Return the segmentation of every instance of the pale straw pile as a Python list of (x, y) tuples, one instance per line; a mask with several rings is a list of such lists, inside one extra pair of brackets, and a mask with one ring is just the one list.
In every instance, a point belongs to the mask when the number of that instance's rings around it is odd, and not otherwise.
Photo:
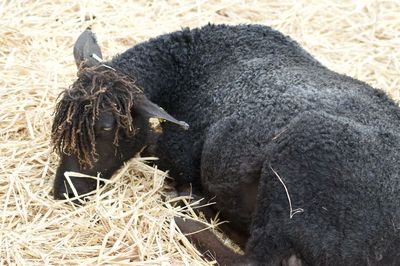
[[(173, 190), (164, 185), (166, 174), (143, 163), (143, 159), (134, 159), (125, 165), (105, 187), (95, 193), (89, 203), (81, 207), (53, 200), (51, 192), (57, 159), (49, 144), (49, 134), (57, 95), (75, 79), (76, 71), (71, 49), (76, 38), (87, 26), (92, 25), (106, 58), (123, 51), (135, 44), (162, 33), (167, 33), (187, 26), (194, 27), (209, 23), (257, 23), (269, 25), (290, 35), (327, 66), (341, 73), (345, 73), (384, 90), (396, 99), (400, 99), (400, 1), (300, 1), (240, 1), (232, 0), (210, 1), (203, 0), (183, 1), (83, 1), (4, 1), (0, 2), (0, 218), (0, 265), (63, 265), (92, 264), (175, 265), (179, 264), (208, 265), (173, 224), (173, 217), (186, 211), (173, 206), (174, 198), (163, 196)], [(185, 215), (193, 216), (189, 210)]]

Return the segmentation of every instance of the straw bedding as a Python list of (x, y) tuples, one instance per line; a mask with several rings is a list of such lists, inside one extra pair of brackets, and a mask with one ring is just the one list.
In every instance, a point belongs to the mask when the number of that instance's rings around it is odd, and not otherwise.
[(234, 24), (241, 23), (258, 23), (269, 25), (290, 35), (326, 65), (334, 70), (357, 78), (384, 90), (398, 101), (400, 94), (400, 1), (239, 1), (231, 0), (209, 1), (83, 1), (5, 1), (0, 2), (0, 216), (0, 265), (57, 265), (96, 264), (171, 265), (182, 264), (205, 265), (211, 263), (205, 261), (179, 232), (172, 220), (173, 215), (194, 215), (187, 206), (183, 210), (173, 206), (174, 197), (170, 195), (173, 190), (165, 185), (166, 174), (151, 166), (157, 162), (152, 158), (136, 158), (127, 163), (107, 184), (93, 195), (91, 201), (79, 208), (67, 203), (54, 201), (51, 194), (52, 184), (58, 159), (50, 145), (51, 122), (57, 96), (63, 88), (68, 87), (76, 77), (76, 67), (73, 61), (72, 47), (75, 40), (85, 27), (92, 25), (97, 35), (105, 57), (109, 57), (153, 36), (179, 29), (184, 26), (197, 27), (209, 22)]

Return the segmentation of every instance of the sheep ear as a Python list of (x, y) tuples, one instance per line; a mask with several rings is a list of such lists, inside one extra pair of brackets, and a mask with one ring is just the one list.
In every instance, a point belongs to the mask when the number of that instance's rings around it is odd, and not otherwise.
[(78, 38), (75, 43), (73, 50), (76, 65), (77, 65), (78, 69), (85, 67), (91, 67), (99, 64), (102, 60), (102, 55), (101, 50), (97, 42), (95, 35), (88, 27)]
[(180, 126), (185, 130), (188, 130), (189, 126), (186, 122), (182, 121), (179, 121), (170, 115), (163, 109), (159, 106), (147, 99), (147, 97), (143, 96), (142, 98), (137, 101), (135, 108), (137, 112), (145, 116), (152, 118), (156, 118), (163, 119), (170, 122), (174, 123)]

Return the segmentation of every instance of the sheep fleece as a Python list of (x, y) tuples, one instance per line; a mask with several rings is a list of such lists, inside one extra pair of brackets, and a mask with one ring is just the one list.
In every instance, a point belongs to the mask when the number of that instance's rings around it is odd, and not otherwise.
[[(111, 62), (112, 66), (134, 77), (150, 99), (161, 106), (177, 119), (187, 121), (191, 127), (188, 132), (168, 123), (161, 124), (164, 132), (158, 141), (156, 155), (160, 157), (159, 167), (168, 169), (180, 184), (191, 182), (200, 186), (204, 194), (216, 197), (216, 207), (235, 227), (250, 234), (246, 250), (253, 261), (262, 265), (275, 264), (292, 253), (301, 254), (304, 265), (400, 265), (400, 199), (399, 195), (400, 181), (400, 108), (381, 91), (355, 79), (333, 72), (322, 65), (290, 38), (268, 27), (256, 25), (227, 26), (223, 25), (208, 25), (198, 29), (186, 29), (158, 37), (138, 45), (115, 57)], [(287, 187), (293, 208), (292, 213), (283, 183)], [(293, 214), (299, 207), (303, 210)]]

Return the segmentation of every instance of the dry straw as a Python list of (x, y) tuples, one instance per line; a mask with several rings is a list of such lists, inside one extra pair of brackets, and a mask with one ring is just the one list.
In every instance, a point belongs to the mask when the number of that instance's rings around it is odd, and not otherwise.
[[(184, 210), (172, 206), (175, 199), (165, 200), (163, 195), (172, 189), (165, 187), (165, 173), (143, 163), (143, 159), (135, 159), (126, 164), (105, 187), (93, 194), (90, 202), (79, 208), (67, 203), (52, 200), (51, 190), (57, 159), (49, 146), (52, 116), (56, 97), (62, 89), (68, 87), (77, 76), (72, 54), (72, 44), (82, 30), (92, 24), (106, 57), (122, 51), (135, 44), (157, 35), (179, 29), (184, 26), (196, 27), (208, 22), (233, 24), (242, 23), (258, 23), (269, 25), (290, 35), (327, 66), (339, 72), (361, 79), (376, 87), (383, 89), (396, 99), (400, 99), (400, 1), (305, 1), (301, 0), (285, 1), (242, 1), (231, 0), (209, 1), (204, 0), (188, 1), (49, 1), (5, 1), (0, 2), (0, 216), (0, 265), (58, 265), (96, 264), (169, 265), (185, 264), (198, 265), (207, 264), (176, 228), (172, 218), (176, 215), (194, 215), (187, 206)], [(154, 163), (149, 157), (150, 165)]]

